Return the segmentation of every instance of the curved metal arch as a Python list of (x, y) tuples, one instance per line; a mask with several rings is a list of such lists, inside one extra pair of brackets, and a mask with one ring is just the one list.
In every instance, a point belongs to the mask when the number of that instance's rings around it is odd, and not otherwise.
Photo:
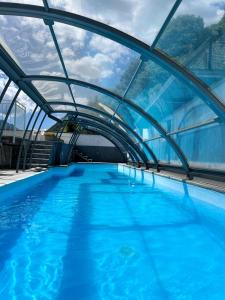
[[(158, 160), (155, 154), (152, 150), (142, 139), (137, 132), (136, 132), (127, 124), (115, 117), (114, 118), (113, 120), (122, 126), (122, 127), (131, 132), (144, 147), (148, 152), (152, 158), (157, 167), (159, 164)], [(90, 110), (100, 114), (104, 115), (110, 119), (113, 116), (108, 113), (97, 109), (93, 107), (80, 104), (76, 103), (76, 107), (81, 107), (81, 108)], [(74, 106), (74, 104), (70, 102), (58, 102), (60, 101), (54, 102), (52, 101), (47, 103), (52, 104), (56, 104), (61, 105), (59, 104), (65, 105)]]
[[(83, 128), (88, 128), (91, 127), (91, 130), (97, 133), (98, 133), (110, 141), (118, 150), (121, 154), (125, 161), (127, 160), (127, 156), (126, 158), (125, 154), (118, 144), (122, 144), (121, 145), (129, 154), (133, 159), (133, 154), (131, 150), (130, 151), (128, 144), (126, 147), (125, 145), (121, 140), (117, 140), (114, 136), (115, 140), (113, 140), (110, 136), (111, 133), (109, 134), (106, 133), (106, 131), (100, 130), (89, 125), (86, 125), (88, 126)], [(136, 158), (136, 162), (138, 161)]]
[[(116, 138), (116, 141), (113, 140), (110, 134), (108, 135), (106, 135), (106, 133), (102, 131), (101, 131), (101, 135), (103, 136), (111, 142), (118, 150), (121, 154), (121, 155), (124, 159), (125, 162), (126, 160), (125, 155), (123, 151), (120, 148), (118, 144), (119, 142)], [(79, 136), (79, 134), (76, 135), (76, 127), (70, 139), (69, 144), (75, 144), (76, 142), (76, 136), (80, 137)], [(93, 128), (95, 129), (91, 129), (92, 131), (97, 132), (97, 129), (98, 128)], [(82, 126), (82, 127), (86, 128), (83, 126)], [(100, 131), (100, 130), (98, 131), (99, 133)], [(77, 124), (79, 124), (78, 122)]]
[[(124, 33), (109, 26), (82, 16), (77, 15), (53, 9), (49, 9), (48, 11), (41, 7), (31, 5), (19, 4), (4, 3), (0, 3), (0, 9), (2, 9), (3, 14), (8, 14), (28, 16), (50, 20), (55, 20), (67, 24), (83, 28), (81, 25), (82, 23), (86, 29), (94, 32), (93, 24), (95, 25), (97, 30), (96, 33), (116, 41), (138, 52), (148, 58), (154, 60), (153, 52), (156, 50), (150, 48), (149, 46), (138, 40)], [(171, 136), (167, 136), (167, 134), (163, 127), (150, 115), (143, 110), (132, 102), (126, 99), (126, 103), (132, 104), (134, 109), (143, 115), (160, 133), (167, 141), (173, 149), (182, 163), (183, 167), (187, 174), (189, 174), (190, 169), (186, 158), (182, 150)], [(175, 73), (172, 67), (172, 71), (170, 72)], [(134, 48), (130, 46), (133, 44)], [(125, 99), (122, 100), (125, 102)]]
[(213, 111), (225, 121), (225, 107), (221, 100), (210, 90), (208, 86), (183, 66), (182, 66), (173, 60), (167, 55), (132, 36), (110, 26), (95, 20), (76, 14), (51, 8), (45, 9), (45, 7), (24, 4), (8, 3), (0, 3), (0, 10), (2, 15), (11, 15), (31, 17), (47, 20), (51, 22), (55, 21), (81, 28), (105, 37), (123, 45), (135, 51), (145, 58), (153, 61), (160, 65), (179, 78), (195, 91), (199, 95), (203, 96), (203, 98)]
[[(123, 131), (116, 127), (111, 123), (109, 123), (102, 119), (92, 115), (79, 112), (63, 111), (54, 111), (57, 112), (65, 112), (65, 113), (77, 115), (82, 116), (88, 119), (93, 119), (100, 123), (101, 125), (103, 124), (108, 127), (112, 128), (113, 126), (114, 130), (121, 132), (124, 136), (124, 131)], [(136, 148), (137, 147), (137, 143), (136, 145), (129, 137), (130, 136), (126, 135), (126, 138), (129, 138), (130, 142), (131, 140), (133, 145), (134, 144)], [(145, 158), (144, 161), (148, 161), (148, 160), (145, 153), (141, 150), (144, 154)], [(156, 168), (158, 169), (158, 161), (156, 164)], [(146, 145), (142, 142), (143, 145), (146, 146), (148, 145)]]
[[(97, 128), (99, 128), (107, 132), (113, 136), (120, 141), (122, 140), (123, 142), (127, 144), (128, 147), (132, 147), (130, 148), (133, 149), (133, 154), (136, 158), (138, 162), (138, 157), (139, 156), (143, 161), (145, 163), (147, 162), (147, 158), (144, 152), (135, 145), (132, 140), (128, 137), (120, 130), (116, 130), (116, 132), (110, 127), (106, 125), (102, 125), (99, 121), (94, 120), (80, 119), (80, 123), (82, 124), (86, 124), (86, 125), (90, 124), (90, 126), (94, 126)], [(136, 155), (138, 154), (138, 156)]]
[[(61, 78), (63, 77), (49, 76), (28, 76), (23, 79), (28, 81), (35, 80), (42, 80), (57, 81), (57, 79), (61, 79), (59, 81), (67, 83), (70, 82), (70, 83), (85, 87), (92, 89), (104, 95), (110, 96), (111, 98), (115, 99), (121, 103), (126, 105), (132, 109), (146, 119), (162, 136), (170, 145), (180, 160), (186, 173), (189, 174), (190, 171), (188, 162), (182, 150), (171, 136), (166, 134), (168, 133), (165, 130), (155, 118), (154, 118), (139, 106), (128, 99), (120, 96), (108, 90), (93, 84), (89, 83), (80, 80)], [(60, 102), (48, 102), (48, 104), (53, 104), (72, 105), (72, 103)], [(77, 108), (80, 104), (76, 104)], [(156, 162), (154, 158), (155, 164)], [(151, 155), (153, 158), (152, 154)]]
[[(121, 139), (121, 137), (128, 146), (128, 147), (132, 147), (133, 150), (138, 153), (139, 157), (146, 163), (147, 158), (145, 154), (133, 141), (130, 137), (125, 134), (125, 132), (116, 127), (112, 124), (110, 124), (101, 119), (94, 116), (89, 115), (84, 113), (80, 113), (83, 115), (81, 116), (87, 119), (78, 119), (80, 123), (87, 122), (94, 124), (95, 124), (96, 128), (98, 124), (98, 128), (100, 127), (107, 132), (112, 135), (116, 135), (116, 137), (118, 140), (122, 140)], [(70, 120), (73, 122), (74, 120), (71, 118)], [(118, 139), (118, 135), (120, 138), (120, 139)], [(78, 116), (76, 113), (76, 117)], [(137, 159), (139, 158), (137, 157), (136, 157)], [(112, 129), (113, 126), (113, 131)]]
[[(112, 126), (111, 126), (108, 124), (103, 124), (100, 120), (93, 118), (94, 119), (90, 121), (89, 116), (88, 119), (80, 119), (81, 121), (85, 121), (86, 123), (90, 122), (94, 123), (100, 128), (102, 128), (102, 130), (106, 130), (111, 134), (117, 135), (117, 139), (119, 137), (126, 142), (128, 146), (132, 147), (138, 154), (144, 163), (148, 163), (148, 159), (146, 155), (142, 149), (136, 144), (132, 141), (132, 139), (128, 136), (121, 130), (115, 127), (112, 130)], [(87, 118), (84, 116), (83, 116), (83, 117)]]
[[(125, 157), (125, 155), (123, 151), (123, 149), (126, 150), (131, 156), (131, 153), (128, 148), (129, 148), (129, 146), (125, 146), (125, 144), (120, 140), (114, 137), (114, 139), (112, 138), (112, 134), (105, 131), (99, 129), (99, 128), (88, 125), (86, 126), (86, 125), (82, 123), (82, 127), (87, 128), (91, 127), (90, 129), (93, 131), (98, 133), (110, 141), (118, 150), (121, 154), (122, 158), (123, 156), (124, 161), (126, 161), (127, 157)], [(74, 143), (75, 141), (71, 142)]]
[(132, 145), (132, 146), (143, 160), (146, 164), (148, 161), (147, 157), (146, 155), (142, 149), (136, 144), (133, 141), (124, 131), (116, 127), (112, 124), (110, 124), (101, 119), (97, 118), (98, 117), (93, 116), (83, 113), (79, 113), (79, 116), (87, 119), (78, 119), (81, 120), (81, 121), (84, 120), (87, 122), (91, 120), (90, 119), (94, 122), (98, 124), (99, 127), (105, 127), (106, 130), (109, 129), (109, 132), (115, 132), (119, 135), (130, 145)]

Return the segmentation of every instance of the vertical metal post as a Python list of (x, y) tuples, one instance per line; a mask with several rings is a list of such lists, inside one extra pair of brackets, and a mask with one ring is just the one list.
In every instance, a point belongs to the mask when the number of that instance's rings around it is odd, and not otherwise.
[(34, 109), (30, 118), (28, 122), (25, 130), (23, 136), (20, 146), (19, 150), (18, 159), (17, 157), (16, 173), (18, 173), (19, 169), (20, 161), (23, 147), (25, 138), (26, 136), (27, 130), (28, 130), (32, 119), (38, 107), (38, 105), (36, 105), (35, 109)]
[(13, 144), (15, 144), (16, 134), (16, 129), (17, 123), (16, 125), (17, 121), (16, 123), (17, 113), (17, 101), (15, 102), (14, 117), (14, 123), (13, 138)]

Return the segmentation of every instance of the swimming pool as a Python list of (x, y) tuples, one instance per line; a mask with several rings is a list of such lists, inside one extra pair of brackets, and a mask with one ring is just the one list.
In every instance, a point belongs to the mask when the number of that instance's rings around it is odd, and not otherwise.
[(225, 198), (223, 194), (175, 181), (120, 165), (106, 164), (77, 164), (67, 168), (56, 168), (28, 179), (0, 188), (0, 299), (20, 300), (33, 299), (37, 300), (58, 299), (124, 300), (197, 299), (225, 299)]

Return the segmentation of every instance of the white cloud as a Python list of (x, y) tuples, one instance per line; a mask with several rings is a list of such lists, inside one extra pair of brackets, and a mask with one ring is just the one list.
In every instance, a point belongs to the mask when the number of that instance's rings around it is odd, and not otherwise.
[(93, 35), (93, 36), (90, 41), (89, 46), (93, 49), (108, 55), (115, 60), (121, 56), (122, 55), (124, 55), (128, 53), (128, 49), (125, 47), (111, 40), (98, 35)]
[(65, 61), (67, 66), (68, 65), (70, 64), (70, 69), (74, 75), (75, 77), (79, 77), (82, 79), (89, 81), (102, 79), (112, 75), (113, 71), (111, 66), (112, 62), (111, 58), (105, 54), (97, 53), (96, 55), (92, 56), (85, 56), (79, 59)]

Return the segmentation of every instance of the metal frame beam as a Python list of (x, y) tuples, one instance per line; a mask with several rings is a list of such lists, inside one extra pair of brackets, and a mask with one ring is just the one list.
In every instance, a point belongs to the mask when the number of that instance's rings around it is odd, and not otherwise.
[[(108, 134), (107, 133), (106, 135), (106, 131), (100, 130), (100, 129), (96, 127), (93, 129), (91, 128), (92, 131), (100, 133), (101, 135), (105, 137), (115, 145), (115, 148), (116, 146), (121, 153), (123, 157), (124, 156), (124, 152), (121, 150), (119, 145), (117, 144), (120, 143), (121, 143), (121, 148), (125, 146), (124, 145), (120, 139), (119, 141), (116, 137), (115, 140), (117, 141), (114, 141), (112, 137), (111, 132)], [(123, 150), (127, 149), (126, 150), (128, 153), (129, 151), (128, 149), (131, 147), (129, 145)], [(82, 127), (84, 127), (83, 125)], [(108, 133), (108, 130), (107, 132)], [(125, 159), (126, 161), (126, 158)]]
[[(123, 156), (124, 161), (126, 161), (125, 153), (121, 150), (119, 144), (118, 146), (119, 140), (118, 142), (117, 138), (115, 142), (112, 138), (112, 135), (108, 134), (106, 134), (106, 132), (98, 130), (97, 128), (92, 129), (91, 127), (91, 130), (98, 133), (103, 136), (111, 142), (118, 150), (121, 154), (122, 158)], [(75, 144), (79, 137), (80, 133), (76, 134), (76, 130), (75, 128), (73, 135), (70, 140), (71, 141), (68, 143), (73, 145), (70, 150), (68, 155), (68, 159), (67, 164), (69, 160), (72, 153), (72, 149), (73, 149)], [(88, 128), (86, 127), (82, 125), (82, 128)], [(76, 123), (79, 124), (81, 123)], [(120, 142), (121, 144), (121, 141)]]
[[(127, 156), (126, 158), (125, 151), (127, 154), (127, 151), (132, 158), (132, 159), (134, 158), (133, 153), (133, 149), (131, 152), (130, 147), (131, 149), (130, 145), (128, 145), (124, 143), (120, 140), (117, 140), (116, 136), (115, 138), (114, 136), (115, 140), (113, 138), (112, 140), (111, 131), (108, 135), (108, 132), (101, 130), (98, 128), (93, 128), (89, 125), (88, 124), (86, 128), (84, 124), (85, 129), (91, 127), (91, 130), (101, 135), (110, 141), (118, 150), (121, 154), (124, 159), (124, 161), (127, 161)], [(133, 162), (136, 160), (136, 162), (138, 162), (137, 157)], [(124, 148), (125, 152), (122, 150), (122, 146)], [(121, 146), (119, 145), (117, 144), (121, 144)]]
[[(125, 130), (130, 132), (139, 142), (139, 143), (143, 145), (143, 146), (147, 151), (153, 160), (154, 164), (155, 164), (157, 169), (158, 169), (159, 163), (154, 153), (148, 145), (144, 143), (140, 136), (130, 127), (127, 124), (116, 118), (115, 120), (114, 118), (114, 122), (116, 122), (124, 128)], [(84, 109), (90, 110), (106, 116), (106, 117), (110, 118), (111, 115), (106, 112), (104, 112), (94, 108), (79, 104), (77, 104), (77, 107), (81, 107)], [(105, 121), (109, 126), (113, 126), (113, 124), (112, 123), (108, 123)], [(98, 121), (103, 122), (103, 121), (100, 117)], [(68, 104), (73, 106), (73, 104), (72, 103)], [(80, 114), (78, 111), (78, 115)], [(88, 113), (87, 115), (89, 115)]]
[(16, 83), (19, 88), (23, 91), (37, 104), (46, 112), (48, 113), (52, 111), (52, 109), (47, 105), (46, 101), (32, 84), (28, 82), (25, 82), (21, 79), (26, 76), (25, 74), (19, 67), (15, 62), (9, 55), (1, 45), (0, 46), (0, 67), (9, 78)]
[(80, 122), (88, 125), (94, 126), (97, 128), (101, 129), (106, 132), (114, 136), (119, 140), (120, 140), (124, 141), (127, 145), (128, 146), (132, 147), (132, 148), (138, 155), (143, 161), (145, 163), (147, 163), (147, 159), (143, 151), (137, 147), (133, 141), (128, 137), (120, 130), (118, 130), (114, 131), (107, 123), (107, 125), (99, 123), (99, 120), (95, 120), (95, 118), (94, 117), (92, 121), (85, 119), (78, 119), (82, 121), (78, 121)]
[(126, 136), (125, 132), (118, 128), (114, 126), (111, 125), (113, 124), (107, 124), (109, 123), (102, 121), (104, 120), (99, 119), (96, 117), (92, 116), (83, 113), (81, 114), (78, 115), (80, 116), (88, 119), (78, 119), (80, 120), (84, 120), (87, 122), (91, 119), (95, 121), (96, 125), (97, 123), (100, 129), (100, 126), (103, 130), (105, 127), (106, 131), (108, 127), (111, 133), (115, 132), (121, 136), (128, 144), (129, 145), (137, 151), (145, 164), (146, 163), (148, 162), (148, 159), (146, 155), (142, 149), (136, 145), (132, 139), (127, 135)]
[(158, 33), (153, 42), (151, 46), (151, 48), (155, 48), (159, 40), (163, 34), (165, 32), (166, 28), (174, 15), (176, 12), (182, 1), (183, 0), (176, 0), (170, 12), (167, 16), (167, 17), (164, 22)]
[(2, 15), (11, 15), (31, 17), (50, 20), (78, 27), (103, 36), (123, 45), (137, 52), (142, 56), (155, 62), (163, 67), (184, 82), (196, 92), (199, 96), (203, 97), (203, 99), (218, 116), (225, 120), (225, 106), (219, 98), (210, 90), (208, 85), (207, 85), (185, 68), (174, 61), (167, 55), (158, 50), (155, 49), (141, 41), (119, 30), (98, 21), (79, 15), (63, 11), (57, 9), (49, 8), (47, 11), (45, 7), (32, 5), (11, 3), (0, 3), (0, 11)]
[[(144, 147), (152, 158), (155, 164), (158, 165), (158, 160), (156, 156), (149, 146), (146, 144), (144, 142), (140, 136), (128, 125), (122, 121), (117, 118), (114, 118), (114, 122), (116, 122), (120, 125), (126, 130), (130, 131)], [(81, 104), (77, 104), (77, 107), (81, 107), (81, 108), (96, 112), (105, 116), (110, 119), (111, 115), (108, 113), (97, 109), (92, 107), (86, 106)], [(55, 104), (56, 103), (60, 104), (64, 102), (50, 102), (50, 104), (53, 103)], [(72, 103), (68, 103), (65, 105), (69, 105), (73, 106), (73, 104)], [(78, 113), (79, 115), (79, 112)], [(109, 121), (110, 123), (110, 120)]]

